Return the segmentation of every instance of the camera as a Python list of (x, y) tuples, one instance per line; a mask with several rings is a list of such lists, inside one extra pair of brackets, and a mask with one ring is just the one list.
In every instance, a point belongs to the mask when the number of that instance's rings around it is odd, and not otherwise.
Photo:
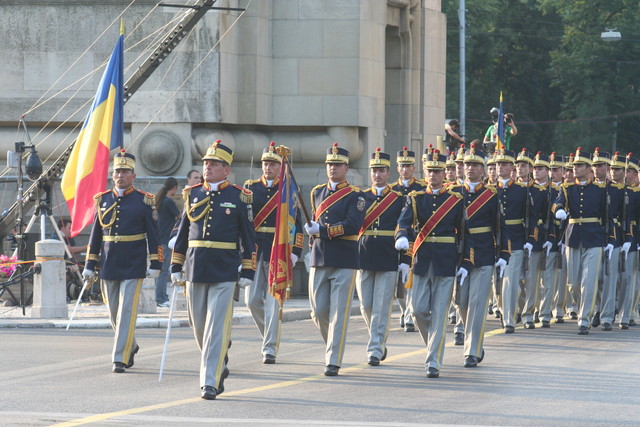
[(505, 114), (505, 123), (508, 124), (512, 123), (514, 118), (514, 115), (512, 113), (509, 113)]

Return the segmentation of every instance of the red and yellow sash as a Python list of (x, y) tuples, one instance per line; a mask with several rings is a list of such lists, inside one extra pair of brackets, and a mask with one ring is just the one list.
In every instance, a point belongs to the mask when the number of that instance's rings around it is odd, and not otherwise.
[(314, 217), (314, 221), (318, 221), (322, 214), (331, 206), (350, 193), (352, 190), (351, 186), (347, 186), (332, 194), (321, 202), (317, 208)]
[(395, 201), (399, 196), (391, 190), (379, 203), (373, 206), (373, 208), (368, 211), (364, 219), (363, 224), (360, 229), (358, 233), (358, 237), (361, 237), (365, 230), (366, 230), (372, 225), (374, 221), (382, 215)]
[(485, 189), (485, 191), (478, 196), (467, 208), (467, 218), (469, 219), (492, 197), (494, 193), (489, 189)]
[(268, 201), (254, 218), (253, 220), (254, 228), (257, 229), (268, 217), (276, 208), (278, 204), (278, 192), (276, 192)]
[(461, 199), (455, 195), (451, 195), (445, 201), (431, 216), (427, 222), (424, 225), (415, 240), (413, 247), (413, 255), (417, 254), (419, 248), (426, 238), (434, 229), (444, 217)]

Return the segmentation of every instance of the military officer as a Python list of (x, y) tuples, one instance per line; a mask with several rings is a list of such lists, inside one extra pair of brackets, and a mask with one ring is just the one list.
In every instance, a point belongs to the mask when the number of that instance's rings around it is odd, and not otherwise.
[[(108, 308), (111, 324), (115, 332), (114, 344), (112, 354), (112, 369), (114, 373), (121, 373), (134, 365), (134, 357), (140, 348), (135, 339), (135, 329), (139, 296), (144, 276), (154, 278), (158, 276), (162, 267), (162, 248), (159, 243), (159, 237), (154, 208), (155, 204), (154, 195), (137, 190), (133, 185), (135, 178), (135, 156), (122, 150), (114, 156), (112, 177), (115, 187), (111, 190), (96, 194), (94, 198), (97, 209), (90, 236), (83, 276), (87, 278), (93, 278), (97, 263), (100, 261), (101, 290)], [(150, 265), (147, 269), (147, 249), (149, 254)]]
[(552, 310), (557, 272), (556, 263), (557, 251), (552, 251), (557, 245), (556, 228), (550, 211), (552, 202), (556, 198), (552, 198), (552, 187), (549, 175), (550, 165), (550, 157), (538, 151), (534, 159), (533, 166), (534, 185), (532, 189), (533, 205), (541, 207), (535, 209), (539, 212), (538, 227), (539, 235), (533, 246), (532, 256), (530, 266), (530, 272), (535, 269), (537, 274), (530, 277), (535, 277), (535, 287), (532, 291), (541, 291), (535, 307), (538, 311), (543, 329), (550, 327), (552, 316)]
[[(253, 195), (252, 210), (254, 214), (253, 223), (256, 233), (256, 240), (258, 248), (256, 270), (253, 284), (245, 288), (245, 301), (263, 338), (262, 349), (263, 364), (271, 364), (275, 363), (279, 345), (280, 331), (279, 306), (278, 302), (269, 292), (268, 278), (271, 250), (273, 243), (276, 221), (276, 211), (279, 201), (276, 196), (279, 188), (279, 178), (282, 161), (282, 157), (276, 152), (275, 142), (271, 141), (268, 147), (264, 149), (261, 157), (262, 169), (263, 174), (260, 178), (246, 181), (244, 187), (252, 191)], [(297, 214), (291, 258), (292, 265), (295, 265), (302, 252), (303, 239), (301, 217)]]
[(409, 240), (413, 241), (413, 260), (410, 284), (413, 290), (412, 311), (421, 336), (427, 348), (427, 357), (425, 363), (428, 378), (438, 377), (443, 362), (447, 314), (452, 295), (455, 275), (462, 281), (473, 267), (470, 250), (468, 229), (464, 220), (464, 205), (459, 185), (444, 186), (444, 170), (446, 157), (434, 149), (431, 153), (427, 153), (423, 165), (427, 173), (427, 186), (424, 191), (410, 192), (399, 219), (395, 236), (397, 250), (403, 250), (409, 247)]
[(627, 203), (626, 220), (628, 230), (630, 230), (633, 236), (629, 249), (624, 257), (625, 261), (625, 271), (621, 273), (620, 290), (618, 294), (619, 324), (619, 329), (628, 329), (635, 316), (638, 303), (638, 285), (637, 281), (638, 273), (638, 254), (637, 247), (639, 243), (639, 230), (638, 226), (640, 217), (640, 189), (638, 177), (638, 173), (640, 170), (640, 161), (629, 153), (626, 157), (625, 168), (626, 174), (625, 178)]
[(486, 155), (473, 144), (464, 157), (466, 178), (462, 190), (471, 244), (470, 259), (474, 266), (467, 278), (461, 281), (460, 294), (456, 299), (458, 312), (464, 326), (464, 367), (474, 368), (483, 360), (485, 353), (483, 346), (484, 333), (491, 283), (491, 277), (494, 273), (494, 266), (498, 271), (498, 277), (502, 277), (510, 255), (509, 236), (505, 229), (503, 217), (500, 212), (498, 195), (495, 188), (482, 182), (485, 170)]
[(349, 152), (335, 143), (328, 150), (325, 161), (329, 182), (315, 187), (311, 192), (311, 203), (314, 220), (304, 225), (306, 232), (313, 238), (310, 259), (309, 296), (312, 312), (312, 318), (320, 330), (326, 344), (325, 357), (326, 366), (324, 372), (325, 376), (337, 376), (341, 365), (344, 349), (358, 262), (358, 234), (365, 216), (366, 202), (358, 187), (350, 185), (347, 179), (349, 159)]
[(399, 216), (404, 204), (403, 194), (392, 189), (388, 182), (390, 174), (390, 154), (382, 152), (379, 147), (370, 157), (370, 174), (372, 186), (361, 192), (366, 202), (366, 214), (359, 232), (359, 269), (356, 276), (356, 289), (360, 303), (361, 312), (369, 331), (369, 340), (367, 346), (368, 365), (376, 366), (387, 357), (386, 343), (399, 262), (399, 257), (394, 245), (394, 233)]
[[(613, 245), (614, 246), (609, 259), (604, 258), (605, 265), (601, 268), (598, 283), (598, 293), (596, 299), (596, 314), (591, 326), (598, 327), (601, 323), (603, 331), (611, 331), (615, 314), (616, 302), (616, 291), (619, 273), (619, 259), (621, 246), (625, 243), (625, 235), (622, 222), (622, 215), (625, 191), (623, 178), (617, 183), (609, 181), (609, 170), (612, 165), (612, 156), (608, 153), (603, 152), (596, 148), (593, 153), (592, 166), (595, 178), (594, 182), (605, 186), (607, 205), (608, 210), (613, 222), (612, 229), (604, 229), (614, 236)], [(629, 243), (624, 247), (628, 250), (630, 246), (631, 236), (629, 236)], [(618, 169), (624, 169), (624, 161), (621, 166), (616, 164)], [(624, 172), (619, 174), (620, 179), (624, 176)]]
[[(456, 155), (455, 151), (452, 151), (447, 158), (445, 165), (445, 184), (448, 185), (452, 183), (457, 184), (456, 179), (457, 181), (456, 174), (456, 165), (457, 165), (455, 161)], [(425, 175), (426, 178), (426, 172)]]
[(566, 156), (559, 155), (552, 151), (549, 157), (550, 178), (549, 193), (549, 200), (551, 204), (549, 207), (549, 214), (552, 215), (549, 221), (549, 225), (553, 230), (555, 238), (547, 240), (554, 243), (548, 255), (556, 258), (556, 265), (553, 302), (552, 305), (552, 313), (555, 317), (556, 323), (564, 323), (564, 316), (567, 298), (567, 271), (566, 267), (564, 246), (562, 242), (562, 237), (564, 233), (565, 221), (561, 221), (556, 219), (551, 210), (551, 206), (556, 199), (564, 181), (564, 173)]
[[(402, 150), (397, 152), (397, 170), (399, 174), (399, 178), (396, 184), (392, 186), (392, 190), (400, 192), (404, 197), (412, 191), (419, 191), (424, 189), (426, 184), (422, 181), (414, 177), (416, 169), (415, 162), (415, 153), (404, 146)], [(403, 288), (407, 280), (410, 267), (411, 257), (405, 252), (401, 252), (400, 257), (401, 261), (399, 266), (400, 276), (398, 295), (398, 301), (401, 308), (401, 327), (404, 327), (405, 332), (415, 332), (415, 328), (412, 316), (410, 310), (410, 305), (412, 289)]]
[(224, 381), (229, 373), (224, 360), (228, 349), (233, 310), (233, 297), (236, 281), (241, 288), (251, 284), (254, 276), (256, 260), (256, 240), (251, 209), (252, 191), (230, 183), (227, 178), (231, 172), (233, 151), (217, 139), (208, 149), (203, 159), (203, 183), (183, 189), (185, 205), (178, 231), (171, 262), (172, 282), (176, 284), (182, 282), (182, 269), (185, 273), (187, 306), (189, 317), (197, 344), (201, 352), (200, 375), (201, 398), (213, 400), (224, 391)]
[[(535, 240), (534, 230), (537, 226), (537, 218), (532, 213), (532, 206), (529, 194), (529, 188), (526, 184), (515, 181), (511, 178), (516, 160), (515, 152), (508, 150), (497, 150), (496, 159), (498, 174), (498, 195), (500, 203), (500, 210), (504, 216), (505, 230), (509, 237), (511, 257), (504, 273), (504, 278), (501, 293), (501, 308), (505, 333), (509, 334), (515, 332), (515, 327), (520, 287), (520, 281), (523, 275), (523, 264), (530, 254)], [(519, 163), (528, 163), (523, 157), (529, 158), (527, 154), (521, 155)], [(523, 169), (524, 165), (519, 167)]]
[(575, 181), (562, 183), (562, 188), (552, 208), (557, 219), (561, 220), (568, 219), (568, 223), (565, 235), (565, 243), (568, 249), (567, 261), (568, 275), (568, 284), (580, 284), (580, 298), (578, 318), (578, 335), (588, 335), (594, 310), (598, 276), (605, 243), (605, 256), (610, 256), (613, 249), (614, 236), (606, 236), (603, 224), (607, 220), (610, 226), (612, 222), (608, 214), (606, 206), (606, 192), (604, 184), (597, 184), (589, 179), (589, 171), (591, 164), (591, 158), (590, 153), (585, 152), (578, 148), (573, 159), (573, 170)]
[[(525, 229), (529, 228), (530, 238), (526, 240), (531, 246), (525, 256), (523, 262), (528, 264), (525, 269), (524, 279), (521, 283), (518, 304), (525, 328), (534, 330), (534, 311), (538, 309), (539, 300), (540, 272), (540, 262), (542, 258), (543, 245), (545, 246), (544, 250), (549, 247), (540, 231), (543, 222), (542, 213), (548, 206), (545, 194), (546, 187), (536, 184), (531, 178), (531, 170), (534, 165), (534, 157), (530, 151), (523, 149), (516, 158), (516, 171), (518, 183), (525, 185), (529, 212), (525, 211)], [(539, 160), (539, 174), (547, 174), (547, 169)]]

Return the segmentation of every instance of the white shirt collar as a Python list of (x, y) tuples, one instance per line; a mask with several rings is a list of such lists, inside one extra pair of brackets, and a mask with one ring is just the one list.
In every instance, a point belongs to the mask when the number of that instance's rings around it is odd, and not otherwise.
[(209, 183), (209, 185), (211, 189), (211, 191), (218, 191), (218, 186), (226, 180), (223, 180), (215, 183)]
[(384, 190), (386, 187), (387, 186), (379, 187), (375, 186), (376, 190), (378, 196), (382, 195)]

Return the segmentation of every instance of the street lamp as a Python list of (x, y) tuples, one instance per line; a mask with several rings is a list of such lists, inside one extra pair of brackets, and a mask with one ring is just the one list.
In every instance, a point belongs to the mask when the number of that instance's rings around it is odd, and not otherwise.
[(601, 35), (601, 39), (606, 42), (616, 42), (621, 40), (621, 33), (619, 32), (614, 28), (615, 29), (606, 29), (606, 31), (602, 32)]
[[(621, 33), (615, 30), (617, 28), (609, 29), (607, 27), (606, 31), (601, 33), (601, 40), (605, 42), (617, 42), (621, 40)], [(616, 115), (613, 122), (613, 130), (612, 153), (616, 152), (617, 146), (617, 134), (618, 120), (618, 116)], [(620, 62), (616, 61), (616, 72), (618, 76), (620, 72)]]

